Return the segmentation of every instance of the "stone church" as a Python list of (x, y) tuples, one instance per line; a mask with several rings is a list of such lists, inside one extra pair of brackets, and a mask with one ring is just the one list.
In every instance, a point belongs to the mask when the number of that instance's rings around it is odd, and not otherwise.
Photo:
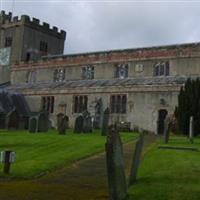
[(63, 54), (66, 32), (62, 30), (59, 32), (57, 27), (51, 27), (46, 23), (41, 24), (38, 19), (23, 15), (20, 19), (17, 17), (12, 17), (12, 13), (7, 14), (2, 10), (0, 18), (0, 86), (8, 91), (16, 92), (24, 95), (27, 102), (30, 108), (31, 112), (38, 112), (43, 109), (49, 112), (50, 119), (53, 127), (56, 127), (56, 114), (63, 113), (69, 117), (69, 125), (73, 128), (76, 117), (86, 110), (91, 114), (93, 120), (100, 126), (102, 118), (102, 112), (108, 107), (110, 110), (110, 123), (122, 123), (129, 122), (132, 129), (137, 127), (158, 133), (162, 132), (163, 125), (166, 114), (172, 115), (177, 104), (179, 90), (188, 77), (195, 78), (200, 76), (200, 43), (196, 43), (172, 45), (141, 48), (124, 49), (76, 54)]

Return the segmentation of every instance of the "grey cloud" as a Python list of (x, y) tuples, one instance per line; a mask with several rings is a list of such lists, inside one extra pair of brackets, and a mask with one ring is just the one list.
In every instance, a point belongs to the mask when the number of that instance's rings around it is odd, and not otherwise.
[[(82, 1), (78, 2), (56, 1), (35, 1), (15, 1), (14, 15), (28, 14), (33, 17), (39, 18), (43, 21), (47, 21), (49, 23), (67, 31), (67, 38), (65, 48), (65, 53), (73, 53), (123, 48), (131, 48), (145, 46), (150, 46), (189, 42), (200, 41), (200, 28), (199, 24), (200, 18), (200, 3), (196, 2), (170, 2), (165, 1), (155, 2), (149, 2), (145, 1), (141, 2), (112, 2), (102, 3), (97, 1), (91, 2), (86, 2)], [(3, 1), (3, 9), (9, 12), (12, 8), (12, 1)]]

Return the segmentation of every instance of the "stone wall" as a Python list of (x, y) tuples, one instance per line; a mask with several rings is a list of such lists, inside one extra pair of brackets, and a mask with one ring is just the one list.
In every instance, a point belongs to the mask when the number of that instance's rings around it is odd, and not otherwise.
[[(102, 98), (103, 102), (103, 109), (110, 107), (110, 96), (113, 94), (127, 94), (127, 110), (126, 114), (110, 114), (110, 123), (113, 123), (119, 121), (131, 122), (131, 128), (134, 128), (135, 126), (152, 131), (156, 132), (157, 128), (158, 112), (161, 109), (166, 109), (169, 114), (173, 114), (175, 107), (177, 104), (177, 98), (179, 87), (171, 87), (171, 91), (163, 87), (158, 87), (157, 85), (157, 90), (145, 90), (145, 86), (139, 91), (132, 91), (129, 89), (121, 89), (121, 90), (117, 87), (110, 89), (110, 92), (103, 92), (97, 91), (93, 88), (92, 90), (78, 88), (72, 93), (71, 91), (67, 92), (67, 90), (64, 92), (54, 90), (50, 92), (47, 91), (46, 95), (52, 95), (55, 97), (54, 112), (50, 116), (53, 126), (56, 127), (56, 115), (60, 112), (59, 107), (60, 104), (67, 104), (66, 113), (69, 117), (69, 125), (73, 128), (75, 119), (79, 114), (77, 113), (73, 113), (73, 99), (74, 95), (88, 95), (88, 110), (94, 117), (94, 107), (96, 99)], [(41, 96), (46, 96), (42, 94), (40, 90), (34, 93), (28, 92), (28, 91), (24, 93), (32, 111), (35, 112), (41, 110)], [(164, 98), (164, 103), (160, 100)]]
[[(82, 67), (90, 65), (94, 66), (95, 71), (94, 74), (94, 79), (110, 79), (114, 78), (115, 72), (115, 65), (121, 63), (127, 63), (129, 69), (128, 78), (141, 77), (152, 77), (153, 75), (154, 66), (158, 63), (168, 61), (170, 70), (169, 71), (169, 76), (177, 76), (184, 75), (188, 76), (193, 75), (200, 75), (200, 44), (194, 44), (186, 45), (164, 47), (150, 48), (146, 48), (127, 50), (122, 51), (122, 50), (106, 52), (101, 52), (84, 54), (64, 55), (63, 56), (47, 57), (43, 59), (36, 62), (22, 63), (12, 66), (12, 75), (11, 82), (14, 84), (23, 83), (25, 79), (22, 75), (17, 75), (23, 72), (27, 72), (23, 74), (25, 74), (30, 70), (36, 70), (38, 75), (37, 80), (38, 82), (43, 81), (53, 81), (53, 73), (56, 68), (61, 68), (65, 69), (66, 80), (78, 80), (82, 79), (81, 75), (81, 71)], [(138, 65), (143, 65), (143, 71), (137, 71), (136, 68)], [(45, 76), (46, 73), (49, 76)], [(20, 77), (19, 79), (16, 77)]]

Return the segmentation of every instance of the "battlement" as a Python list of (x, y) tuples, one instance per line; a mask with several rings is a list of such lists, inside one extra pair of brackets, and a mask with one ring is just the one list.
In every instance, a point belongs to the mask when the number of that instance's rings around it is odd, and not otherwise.
[(60, 30), (60, 32), (57, 27), (53, 26), (52, 29), (49, 24), (45, 22), (44, 22), (41, 24), (39, 19), (32, 17), (34, 18), (31, 18), (27, 15), (22, 15), (20, 18), (17, 16), (12, 17), (12, 13), (10, 11), (7, 15), (3, 9), (0, 14), (0, 26), (10, 26), (23, 25), (31, 27), (31, 28), (39, 30), (48, 34), (51, 34), (58, 37), (58, 38), (63, 39), (65, 40), (66, 36), (66, 32), (64, 30)]

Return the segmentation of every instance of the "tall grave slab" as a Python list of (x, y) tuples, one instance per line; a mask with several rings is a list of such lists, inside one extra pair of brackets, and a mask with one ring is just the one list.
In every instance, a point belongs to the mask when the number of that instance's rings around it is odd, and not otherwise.
[(109, 127), (108, 136), (107, 134), (106, 151), (107, 171), (108, 180), (109, 192), (110, 200), (122, 200), (126, 198), (127, 194), (127, 187), (125, 174), (124, 167), (123, 151), (122, 147), (122, 143), (119, 134), (116, 129), (113, 125)]
[(189, 131), (189, 139), (191, 143), (193, 143), (194, 129), (194, 125), (193, 116), (190, 117)]
[(103, 114), (103, 120), (101, 134), (102, 136), (106, 136), (108, 133), (109, 119), (110, 113), (110, 109), (108, 108), (106, 108)]
[(167, 144), (169, 140), (170, 132), (170, 119), (167, 115), (164, 121), (164, 143)]
[(144, 141), (144, 135), (145, 134), (141, 133), (139, 138), (136, 143), (132, 163), (130, 174), (129, 181), (129, 185), (131, 185), (135, 183), (137, 176), (138, 169), (141, 161), (142, 152)]
[(87, 111), (86, 110), (83, 114), (83, 133), (91, 133), (93, 128), (92, 125), (92, 119), (89, 112)]
[(74, 129), (74, 133), (82, 133), (83, 129), (83, 116), (81, 115), (77, 117), (75, 121)]

